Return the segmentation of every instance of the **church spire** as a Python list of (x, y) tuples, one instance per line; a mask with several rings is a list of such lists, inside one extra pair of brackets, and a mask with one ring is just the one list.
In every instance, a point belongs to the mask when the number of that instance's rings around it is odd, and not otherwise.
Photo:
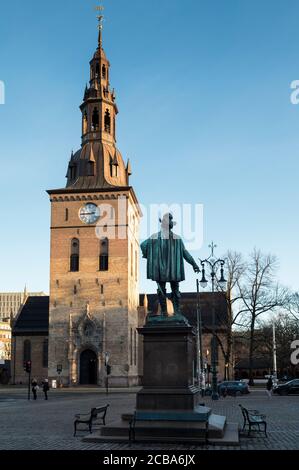
[(97, 16), (99, 33), (98, 38), (98, 46), (90, 63), (90, 80), (89, 85), (85, 89), (83, 102), (80, 107), (82, 114), (82, 145), (88, 142), (103, 142), (115, 146), (116, 140), (116, 116), (118, 112), (114, 90), (110, 90), (109, 74), (110, 76), (110, 64), (103, 49), (102, 37), (103, 23), (104, 18), (102, 5), (95, 8), (100, 14)]
[(97, 47), (90, 62), (90, 79), (84, 90), (83, 102), (80, 107), (82, 115), (82, 140), (81, 149), (72, 156), (68, 166), (67, 179), (67, 188), (84, 189), (112, 187), (124, 187), (129, 185), (130, 167), (126, 168), (122, 157), (116, 146), (116, 117), (118, 113), (115, 90), (110, 87), (110, 63), (103, 48), (102, 35), (104, 15), (102, 5), (95, 8), (99, 13), (97, 17), (99, 34)]

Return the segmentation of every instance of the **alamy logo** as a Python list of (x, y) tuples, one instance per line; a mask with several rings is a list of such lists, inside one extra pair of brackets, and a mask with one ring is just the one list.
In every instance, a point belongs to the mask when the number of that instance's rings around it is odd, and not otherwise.
[(172, 235), (182, 237), (187, 250), (199, 250), (203, 244), (203, 204), (197, 204), (150, 204), (147, 206), (140, 204), (139, 208), (142, 214), (142, 222), (140, 228), (136, 226), (136, 207), (134, 210), (128, 203), (126, 197), (118, 197), (117, 208), (107, 203), (99, 204), (98, 210), (99, 216), (96, 225), (96, 235), (98, 239), (102, 239), (106, 238), (113, 239), (127, 239), (127, 218), (134, 230), (138, 231), (138, 235), (141, 241), (151, 237), (158, 237), (158, 233), (161, 229), (161, 224), (163, 215), (171, 213), (174, 219), (175, 230)]
[(0, 105), (4, 105), (5, 103), (5, 86), (4, 82), (0, 80)]
[(293, 82), (292, 80), (290, 87), (293, 91), (290, 96), (290, 100), (293, 105), (298, 105), (299, 103), (299, 80), (294, 80)]
[(294, 350), (291, 355), (291, 361), (292, 365), (298, 365), (299, 363), (299, 340), (294, 340), (291, 344), (291, 349)]

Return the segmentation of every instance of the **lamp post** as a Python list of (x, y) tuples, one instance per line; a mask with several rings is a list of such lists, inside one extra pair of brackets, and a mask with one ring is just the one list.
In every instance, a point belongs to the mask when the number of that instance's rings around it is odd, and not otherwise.
[(210, 352), (209, 349), (207, 349), (206, 354), (206, 370), (207, 378), (208, 388), (210, 388), (210, 378), (209, 376), (210, 372), (209, 355)]
[(109, 376), (111, 372), (111, 366), (109, 364), (110, 354), (107, 352), (105, 352), (105, 361), (106, 375), (105, 379), (106, 385), (106, 395), (108, 395), (109, 391)]
[(272, 331), (273, 337), (273, 383), (276, 387), (277, 383), (277, 355), (276, 338), (276, 334), (275, 323), (275, 319), (273, 322), (273, 333)]
[[(212, 242), (209, 246), (211, 253), (209, 257), (203, 260), (200, 259), (201, 264), (202, 268), (202, 278), (200, 283), (203, 288), (206, 288), (208, 284), (206, 277), (206, 266), (210, 267), (210, 273), (212, 288), (212, 294), (215, 290), (215, 282), (217, 282), (223, 290), (226, 286), (226, 281), (224, 277), (224, 267), (225, 261), (222, 259), (216, 259), (214, 256), (214, 249), (218, 246)], [(217, 343), (216, 333), (215, 314), (215, 310), (214, 297), (212, 300), (212, 352), (211, 356), (212, 376), (212, 400), (218, 400), (219, 398), (217, 382), (217, 369), (216, 352), (218, 344)], [(216, 276), (219, 265), (220, 265), (220, 278), (218, 281)]]
[(62, 385), (61, 380), (61, 374), (63, 369), (62, 364), (57, 364), (58, 382), (57, 380), (58, 383), (59, 384), (57, 384), (60, 389)]
[(197, 383), (200, 389), (202, 397), (204, 394), (205, 384), (204, 369), (203, 359), (202, 338), (202, 321), (200, 305), (199, 300), (199, 282), (197, 278), (196, 282), (197, 288)]

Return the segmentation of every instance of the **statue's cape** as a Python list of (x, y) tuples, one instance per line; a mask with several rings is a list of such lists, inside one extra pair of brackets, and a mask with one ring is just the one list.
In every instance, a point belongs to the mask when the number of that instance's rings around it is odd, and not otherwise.
[(185, 249), (182, 239), (176, 235), (171, 233), (170, 239), (163, 240), (161, 236), (161, 232), (153, 235), (142, 243), (141, 246), (143, 257), (147, 259), (147, 278), (159, 282), (180, 282), (185, 280), (184, 261), (184, 257), (189, 263), (193, 264), (194, 260)]

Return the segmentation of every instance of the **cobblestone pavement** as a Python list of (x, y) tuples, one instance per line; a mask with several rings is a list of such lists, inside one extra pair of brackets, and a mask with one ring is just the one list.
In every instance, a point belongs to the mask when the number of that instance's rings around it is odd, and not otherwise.
[[(121, 413), (133, 411), (135, 402), (135, 394), (126, 392), (119, 393), (113, 392), (107, 396), (95, 389), (76, 391), (68, 390), (50, 391), (50, 400), (46, 401), (42, 399), (42, 393), (36, 402), (26, 400), (26, 390), (7, 389), (3, 391), (0, 387), (0, 449), (38, 450), (104, 450), (129, 449), (128, 445), (115, 443), (105, 444), (91, 444), (82, 442), (83, 433), (77, 437), (73, 438), (73, 427), (74, 415), (79, 412), (88, 412), (92, 406), (110, 403), (107, 424), (119, 419)], [(206, 405), (212, 407), (214, 413), (226, 415), (228, 421), (242, 423), (242, 418), (238, 404), (242, 404), (246, 407), (257, 409), (267, 416), (268, 428), (268, 438), (264, 438), (263, 434), (253, 433), (251, 438), (241, 434), (240, 446), (234, 447), (207, 446), (208, 449), (257, 450), (275, 449), (288, 450), (299, 449), (299, 396), (274, 396), (269, 399), (264, 390), (254, 390), (250, 395), (238, 398), (228, 397), (212, 403), (210, 398), (203, 399)], [(162, 444), (136, 444), (132, 445), (130, 449), (196, 450), (197, 446)]]

